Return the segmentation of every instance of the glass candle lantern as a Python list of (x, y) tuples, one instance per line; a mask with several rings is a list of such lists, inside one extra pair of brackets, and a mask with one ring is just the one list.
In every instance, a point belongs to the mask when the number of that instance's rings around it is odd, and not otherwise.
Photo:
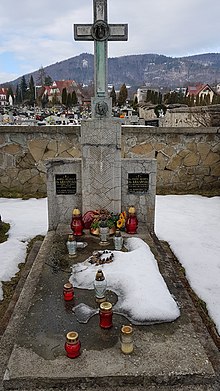
[(82, 236), (83, 232), (83, 223), (81, 214), (78, 208), (76, 208), (73, 210), (71, 224), (71, 228), (73, 232), (73, 235), (78, 236)]
[(100, 231), (100, 245), (105, 245), (109, 244), (109, 227), (104, 227), (100, 226), (99, 233)]
[(69, 233), (68, 238), (67, 243), (66, 243), (68, 251), (69, 256), (71, 257), (75, 257), (76, 255), (77, 245), (74, 235), (70, 234)]
[(129, 208), (128, 212), (128, 216), (125, 224), (126, 232), (129, 234), (136, 234), (137, 232), (138, 224), (138, 220), (136, 216), (136, 212), (134, 207), (133, 206)]
[(121, 232), (118, 230), (116, 230), (116, 231), (113, 241), (114, 239), (114, 244), (115, 250), (121, 250), (123, 246), (123, 237), (121, 236)]
[(63, 296), (65, 301), (69, 301), (73, 299), (74, 295), (74, 290), (73, 285), (69, 282), (68, 282), (64, 284), (63, 291)]
[(78, 333), (74, 331), (70, 331), (72, 332), (68, 332), (66, 336), (65, 348), (67, 356), (67, 357), (71, 358), (75, 358), (79, 356), (80, 354), (81, 343), (80, 342), (78, 337)]
[(94, 282), (94, 286), (95, 292), (96, 302), (99, 303), (106, 301), (105, 294), (107, 285), (107, 281), (106, 280), (102, 270), (100, 269), (99, 269), (96, 274)]
[(112, 308), (112, 304), (109, 302), (104, 302), (100, 304), (100, 308), (99, 312), (100, 320), (99, 324), (101, 328), (107, 329), (111, 328), (113, 324), (112, 321), (112, 317), (113, 313)]
[(128, 354), (132, 353), (134, 348), (133, 345), (133, 330), (131, 326), (127, 325), (123, 326), (122, 325), (121, 332), (121, 337), (120, 335), (121, 343), (121, 350), (124, 354)]

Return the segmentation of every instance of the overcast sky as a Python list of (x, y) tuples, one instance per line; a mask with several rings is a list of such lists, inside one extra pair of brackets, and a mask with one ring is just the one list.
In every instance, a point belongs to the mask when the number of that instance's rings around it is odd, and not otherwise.
[[(30, 0), (13, 0), (2, 2), (0, 16), (0, 82), (6, 82), (43, 67), (75, 56), (84, 52), (93, 53), (93, 42), (74, 42), (73, 38), (72, 27), (74, 23), (93, 23), (93, 0)], [(140, 54), (153, 53), (162, 54), (174, 57), (211, 52), (220, 52), (220, 0), (136, 0), (108, 0), (108, 23), (128, 23), (129, 35), (128, 42), (110, 42), (109, 47), (109, 57), (113, 57), (131, 54)]]

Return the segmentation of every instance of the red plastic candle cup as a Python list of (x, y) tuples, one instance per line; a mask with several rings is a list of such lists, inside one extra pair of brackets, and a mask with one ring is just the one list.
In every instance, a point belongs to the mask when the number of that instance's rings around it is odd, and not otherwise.
[(101, 328), (107, 329), (111, 328), (113, 324), (112, 321), (112, 317), (113, 313), (112, 308), (112, 304), (109, 302), (104, 302), (100, 304), (99, 317), (100, 315), (100, 322), (99, 324)]
[(130, 215), (127, 220), (126, 223), (126, 232), (130, 234), (136, 234), (138, 225), (138, 221), (136, 216), (134, 215)]
[(65, 348), (67, 356), (67, 357), (71, 358), (75, 358), (79, 356), (80, 354), (81, 343), (80, 342), (78, 337), (78, 333), (74, 331), (70, 331), (72, 332), (68, 332), (66, 336)]
[(138, 226), (138, 220), (136, 216), (136, 212), (134, 207), (132, 206), (131, 206), (128, 211), (128, 217), (125, 224), (127, 234), (136, 234)]
[(63, 291), (63, 296), (65, 301), (71, 301), (73, 299), (74, 295), (74, 290), (73, 285), (69, 282), (68, 282), (64, 284)]
[(71, 223), (71, 227), (74, 236), (82, 236), (83, 232), (83, 224), (82, 217), (78, 208), (74, 209), (73, 211)]

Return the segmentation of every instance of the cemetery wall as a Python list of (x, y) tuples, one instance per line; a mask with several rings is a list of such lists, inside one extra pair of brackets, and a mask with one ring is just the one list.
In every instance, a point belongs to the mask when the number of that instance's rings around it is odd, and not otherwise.
[[(152, 157), (157, 159), (157, 194), (184, 193), (204, 193), (219, 194), (220, 190), (220, 128), (151, 128), (143, 126), (122, 126), (122, 158)], [(46, 177), (45, 160), (52, 158), (81, 158), (80, 133), (80, 126), (47, 126), (43, 127), (19, 126), (0, 126), (0, 194), (6, 196), (13, 193), (46, 195)]]

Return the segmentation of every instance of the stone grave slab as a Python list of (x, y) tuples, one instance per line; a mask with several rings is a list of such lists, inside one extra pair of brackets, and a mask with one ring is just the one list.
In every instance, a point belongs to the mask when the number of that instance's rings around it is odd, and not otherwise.
[[(175, 296), (181, 307), (181, 316), (175, 322), (145, 326), (134, 326), (134, 351), (130, 356), (123, 355), (120, 350), (119, 334), (121, 325), (126, 323), (126, 318), (119, 315), (113, 315), (113, 327), (109, 330), (104, 330), (99, 327), (99, 318), (97, 313), (86, 323), (79, 323), (72, 311), (72, 303), (65, 303), (62, 296), (63, 285), (68, 279), (71, 264), (66, 253), (64, 230), (62, 226), (58, 233), (49, 233), (51, 239), (53, 234), (53, 246), (50, 241), (44, 251), (44, 260), (39, 281), (32, 278), (32, 288), (35, 292), (30, 303), (7, 366), (4, 379), (4, 389), (32, 389), (36, 387), (87, 387), (96, 385), (102, 387), (113, 387), (121, 385), (140, 386), (163, 384), (168, 386), (172, 384), (197, 384), (202, 380), (211, 384), (215, 377), (215, 372), (212, 364), (193, 326), (192, 319), (181, 302), (181, 296), (175, 286), (171, 284), (171, 291)], [(64, 347), (66, 333), (72, 330), (78, 331), (82, 346), (80, 358), (72, 359), (67, 358)], [(88, 246), (80, 250), (73, 262), (86, 260), (93, 250), (99, 248), (99, 239), (86, 234), (83, 239), (88, 242)], [(97, 308), (91, 291), (76, 289), (74, 302), (75, 306), (81, 302)], [(39, 267), (36, 259), (32, 272)], [(111, 302), (117, 299), (109, 292)]]

